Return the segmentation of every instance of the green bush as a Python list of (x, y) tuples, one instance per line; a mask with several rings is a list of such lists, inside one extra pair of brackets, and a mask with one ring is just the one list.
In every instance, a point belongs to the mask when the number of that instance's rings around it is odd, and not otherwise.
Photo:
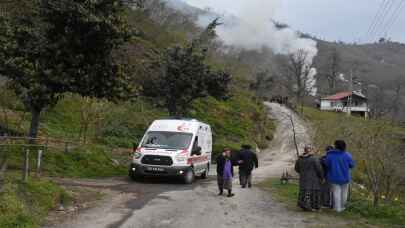
[(63, 195), (66, 199), (66, 203), (71, 197), (61, 188), (52, 182), (46, 181), (32, 180), (26, 183), (18, 182), (14, 182), (7, 180), (0, 194), (0, 227), (5, 228), (35, 228), (40, 227), (49, 210), (55, 207)]
[(125, 165), (117, 165), (112, 161), (109, 148), (104, 146), (85, 146), (76, 149), (68, 153), (52, 151), (44, 154), (44, 172), (48, 175), (52, 176), (75, 177), (87, 178), (92, 177), (100, 177), (120, 175), (125, 175), (127, 168)]

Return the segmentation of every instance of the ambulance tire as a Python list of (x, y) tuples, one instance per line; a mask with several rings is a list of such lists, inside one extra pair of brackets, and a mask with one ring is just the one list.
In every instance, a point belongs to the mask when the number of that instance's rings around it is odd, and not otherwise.
[(209, 169), (209, 165), (207, 165), (206, 169), (204, 171), (201, 175), (200, 178), (202, 179), (206, 179), (208, 175)]
[(130, 172), (129, 177), (130, 175), (131, 180), (135, 181), (136, 182), (141, 182), (143, 179), (144, 178), (140, 175), (133, 172)]
[(194, 182), (195, 176), (193, 168), (191, 168), (187, 170), (183, 177), (183, 180), (185, 184), (192, 184)]

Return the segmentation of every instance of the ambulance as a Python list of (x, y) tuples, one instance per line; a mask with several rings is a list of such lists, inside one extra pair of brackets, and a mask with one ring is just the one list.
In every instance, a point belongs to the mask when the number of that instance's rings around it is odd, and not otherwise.
[(204, 179), (207, 177), (210, 168), (212, 152), (212, 131), (209, 125), (194, 119), (161, 119), (153, 122), (147, 130), (138, 146), (134, 148), (134, 152), (132, 156), (132, 161), (129, 170), (129, 175), (134, 181), (146, 176), (176, 176), (181, 177), (186, 184), (192, 184), (196, 175)]

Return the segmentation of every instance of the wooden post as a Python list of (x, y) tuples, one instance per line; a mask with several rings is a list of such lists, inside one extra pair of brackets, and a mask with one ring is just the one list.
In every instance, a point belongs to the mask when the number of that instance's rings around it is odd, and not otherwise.
[(36, 171), (37, 177), (40, 177), (41, 175), (41, 165), (42, 155), (43, 151), (42, 150), (38, 150), (37, 159), (37, 164)]
[(25, 159), (23, 173), (23, 181), (26, 182), (28, 181), (29, 171), (29, 155), (30, 151), (31, 150), (27, 149), (25, 151)]

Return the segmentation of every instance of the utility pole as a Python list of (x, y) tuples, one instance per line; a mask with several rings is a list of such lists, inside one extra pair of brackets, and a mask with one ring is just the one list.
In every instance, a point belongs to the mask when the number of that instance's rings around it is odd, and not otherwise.
[(350, 74), (350, 81), (349, 88), (351, 95), (349, 97), (348, 108), (348, 112), (347, 112), (350, 117), (351, 115), (352, 106), (353, 92), (353, 70), (351, 67)]

